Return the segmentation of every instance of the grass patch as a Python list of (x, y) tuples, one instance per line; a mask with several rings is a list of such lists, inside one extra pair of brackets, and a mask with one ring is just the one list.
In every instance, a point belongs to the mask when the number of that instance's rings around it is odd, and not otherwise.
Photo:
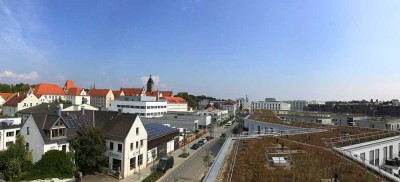
[(154, 172), (152, 173), (151, 174), (151, 175), (144, 179), (143, 182), (155, 182), (163, 176), (165, 174), (158, 172)]

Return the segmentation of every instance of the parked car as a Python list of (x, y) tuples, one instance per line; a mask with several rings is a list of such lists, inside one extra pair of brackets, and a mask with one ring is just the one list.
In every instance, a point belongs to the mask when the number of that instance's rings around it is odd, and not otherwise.
[(206, 143), (208, 141), (206, 137), (201, 139), (205, 142), (203, 143)]
[(206, 139), (208, 141), (209, 141), (213, 138), (211, 136), (207, 136)]
[(202, 146), (206, 143), (202, 140), (200, 140), (199, 142), (198, 140), (198, 145)]
[(173, 168), (174, 163), (174, 159), (173, 156), (166, 156), (164, 157), (159, 160), (159, 165), (158, 163), (157, 170), (158, 172), (162, 172), (165, 173), (168, 169)]
[(226, 134), (224, 133), (222, 133), (220, 137), (226, 137)]
[(199, 144), (196, 143), (192, 145), (191, 148), (191, 149), (196, 150), (200, 147)]

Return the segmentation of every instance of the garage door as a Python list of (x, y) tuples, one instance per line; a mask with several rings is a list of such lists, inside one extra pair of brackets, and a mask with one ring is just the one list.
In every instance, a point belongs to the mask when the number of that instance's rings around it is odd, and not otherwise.
[(174, 140), (170, 141), (167, 143), (167, 153), (171, 153), (170, 152), (174, 151)]

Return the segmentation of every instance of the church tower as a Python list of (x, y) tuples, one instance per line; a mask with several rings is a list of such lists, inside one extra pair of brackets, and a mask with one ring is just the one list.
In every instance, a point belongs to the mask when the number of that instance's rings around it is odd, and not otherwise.
[(150, 77), (147, 83), (147, 92), (154, 92), (155, 91), (154, 86), (154, 82), (151, 75), (150, 76)]

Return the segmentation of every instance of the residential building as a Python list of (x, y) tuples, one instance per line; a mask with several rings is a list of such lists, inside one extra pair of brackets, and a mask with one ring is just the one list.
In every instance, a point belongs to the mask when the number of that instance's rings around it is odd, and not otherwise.
[(183, 98), (179, 97), (172, 97), (166, 96), (160, 99), (163, 100), (167, 101), (168, 105), (168, 112), (184, 112), (188, 111), (188, 104)]
[(79, 87), (75, 87), (73, 81), (71, 80), (67, 80), (63, 89), (65, 93), (65, 96), (64, 100), (68, 101), (75, 105), (88, 104), (90, 105), (90, 97), (86, 91), (85, 90), (85, 89)]
[(251, 104), (251, 110), (253, 111), (257, 109), (264, 109), (276, 111), (287, 111), (291, 110), (291, 104), (285, 102), (279, 101), (274, 100), (276, 99), (270, 98), (266, 98), (265, 101), (261, 101), (253, 102)]
[(137, 114), (144, 117), (160, 117), (167, 113), (167, 107), (168, 105), (166, 101), (162, 101), (155, 97), (139, 96), (121, 96), (117, 99), (119, 100), (114, 100), (110, 102), (110, 105), (109, 110), (112, 111), (120, 111), (124, 113), (132, 113)]
[(362, 118), (355, 121), (355, 125), (358, 127), (371, 128), (376, 128), (386, 130), (396, 130), (394, 131), (400, 130), (400, 119), (398, 118), (393, 118), (375, 117), (364, 117), (366, 118)]
[(211, 106), (206, 109), (197, 111), (197, 114), (201, 115), (210, 116), (211, 116), (212, 120), (212, 123), (216, 123), (218, 124), (229, 117), (229, 115), (228, 110), (220, 110), (215, 108)]
[(331, 113), (327, 113), (307, 112), (292, 112), (294, 113), (284, 114), (278, 114), (278, 117), (285, 121), (290, 122), (298, 122), (311, 123), (329, 125), (334, 125), (333, 120), (334, 117), (332, 116), (335, 115)]
[(347, 126), (356, 126), (356, 121), (365, 119), (368, 116), (357, 114), (334, 114), (333, 116), (332, 123), (333, 121), (334, 125)]
[(22, 94), (18, 93), (16, 94), (6, 102), (3, 104), (2, 113), (3, 115), (10, 116), (14, 116), (16, 112), (17, 112), (20, 110), (32, 107), (38, 105), (42, 103), (34, 94)]
[(15, 143), (16, 139), (16, 137), (19, 133), (21, 126), (21, 118), (4, 118), (0, 119), (0, 151), (5, 150), (6, 150), (9, 145)]
[[(179, 130), (175, 128), (168, 127), (161, 124), (154, 123), (150, 123), (148, 124), (144, 124), (144, 126), (148, 134), (148, 143), (147, 164), (151, 163), (155, 159), (159, 159), (165, 156), (171, 152), (178, 149), (179, 147), (178, 138), (179, 140)], [(155, 155), (154, 157), (156, 158), (153, 158), (153, 151), (155, 151)]]
[(0, 93), (0, 111), (2, 111), (2, 108), (3, 104), (15, 95), (15, 93)]
[(111, 89), (91, 89), (88, 94), (90, 97), (90, 105), (93, 105), (91, 106), (104, 109), (108, 109), (110, 105), (110, 101), (113, 100), (114, 100), (114, 95)]
[(21, 134), (25, 137), (27, 149), (32, 152), (33, 161), (36, 162), (40, 160), (43, 154), (50, 150), (57, 150), (69, 152), (69, 141), (76, 136), (76, 130), (82, 127), (95, 127), (103, 132), (106, 140), (106, 145), (109, 150), (107, 153), (109, 173), (119, 178), (125, 178), (137, 172), (139, 168), (145, 168), (147, 164), (145, 160), (147, 159), (147, 133), (140, 119), (137, 115), (124, 113), (100, 111), (86, 111), (84, 110), (76, 112), (63, 112), (59, 109), (55, 114), (39, 113), (31, 114), (21, 129)]
[(221, 109), (223, 110), (227, 110), (229, 115), (233, 116), (235, 115), (237, 110), (237, 106), (235, 102), (224, 102), (220, 104)]
[[(250, 103), (248, 98), (246, 94), (246, 98), (242, 98), (236, 99), (236, 104), (238, 108), (239, 109), (246, 110), (250, 110), (251, 108), (251, 103)], [(240, 108), (241, 107), (243, 108)]]
[(37, 85), (29, 92), (32, 93), (36, 96), (36, 97), (44, 102), (43, 98), (40, 97), (44, 97), (47, 101), (48, 102), (53, 102), (59, 100), (59, 99), (64, 100), (65, 94), (64, 90), (59, 86), (55, 84), (45, 83), (41, 83)]
[[(125, 94), (123, 96), (146, 96), (146, 92), (144, 88), (121, 88), (120, 91), (121, 91)], [(119, 95), (121, 96), (123, 95)]]

